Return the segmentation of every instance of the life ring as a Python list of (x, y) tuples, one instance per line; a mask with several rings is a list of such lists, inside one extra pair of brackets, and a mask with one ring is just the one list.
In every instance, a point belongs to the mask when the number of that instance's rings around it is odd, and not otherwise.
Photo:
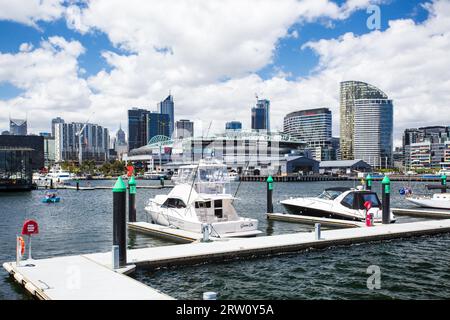
[(18, 238), (20, 251), (21, 256), (23, 256), (25, 253), (25, 242), (23, 238), (24, 237), (20, 237)]

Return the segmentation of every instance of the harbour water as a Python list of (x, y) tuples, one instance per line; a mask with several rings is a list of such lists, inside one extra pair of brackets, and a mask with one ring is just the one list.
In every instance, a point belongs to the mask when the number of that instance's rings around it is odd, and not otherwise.
[[(217, 291), (220, 299), (431, 299), (450, 298), (450, 234), (438, 236), (399, 240), (317, 250), (302, 253), (247, 260), (154, 270), (137, 270), (135, 278), (178, 299), (200, 299), (204, 291)], [(28, 193), (0, 194), (0, 262), (15, 260), (15, 235), (20, 232), (23, 221), (29, 218), (37, 220), (40, 225), (40, 234), (33, 239), (33, 259), (106, 251), (110, 250), (112, 241), (112, 190), (81, 191), (60, 190), (61, 204), (41, 204), (40, 200), (45, 191), (41, 190)], [(266, 220), (265, 183), (257, 182), (247, 182), (240, 185), (235, 205), (240, 215), (259, 219), (260, 229), (266, 235), (311, 231), (313, 227)], [(278, 202), (292, 196), (315, 196), (325, 188), (333, 186), (354, 186), (354, 181), (331, 182), (276, 183), (274, 193), (275, 213), (284, 211)], [(20, 287), (11, 280), (2, 268), (0, 274), (0, 299), (28, 299)], [(150, 246), (173, 245), (175, 244), (130, 231), (128, 239), (130, 248)], [(160, 193), (166, 193), (171, 190), (138, 189), (137, 198), (138, 220), (147, 221), (143, 208), (148, 198)], [(368, 290), (367, 283), (369, 266), (378, 266), (381, 271), (381, 290)], [(396, 191), (406, 184), (393, 182), (393, 206), (408, 206)], [(413, 190), (420, 193), (425, 191), (424, 183), (411, 183)], [(91, 185), (113, 185), (115, 181), (94, 181)], [(398, 223), (419, 220), (415, 218), (399, 217)], [(140, 185), (158, 183), (151, 181), (137, 181)], [(373, 189), (377, 191), (382, 188), (376, 182)], [(232, 183), (232, 193), (239, 184)]]

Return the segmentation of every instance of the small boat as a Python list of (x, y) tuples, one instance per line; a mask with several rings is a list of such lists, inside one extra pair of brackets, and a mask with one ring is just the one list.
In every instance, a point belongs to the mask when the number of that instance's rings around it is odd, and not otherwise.
[(44, 203), (55, 203), (60, 202), (60, 197), (55, 197), (57, 198), (44, 198), (41, 200), (43, 204)]
[(154, 223), (197, 233), (202, 233), (202, 226), (207, 223), (210, 227), (212, 237), (245, 237), (254, 236), (263, 232), (257, 230), (259, 220), (240, 217), (236, 211), (233, 204), (236, 198), (227, 192), (226, 186), (228, 183), (226, 166), (216, 161), (200, 160), (199, 164), (180, 167), (174, 187), (168, 195), (157, 195), (149, 200), (145, 210)]
[(145, 172), (143, 178), (147, 180), (156, 180), (167, 179), (167, 175), (156, 171), (148, 171), (150, 172)]
[(45, 196), (41, 201), (43, 203), (55, 203), (60, 202), (60, 198), (57, 194), (56, 192), (47, 192)]
[(426, 208), (445, 209), (450, 210), (450, 194), (448, 193), (441, 194), (437, 193), (438, 194), (435, 194), (431, 197), (417, 197), (415, 196), (404, 198), (408, 201), (418, 206)]
[[(376, 193), (371, 191), (363, 190), (362, 187), (355, 189), (336, 187), (338, 188), (328, 188), (323, 193), (316, 197), (304, 197), (287, 199), (280, 202), (287, 210), (289, 213), (294, 214), (318, 217), (357, 221), (365, 221), (366, 217), (366, 209), (364, 205), (368, 200), (371, 204), (371, 208), (369, 211), (373, 216), (375, 224), (382, 222), (382, 205)], [(395, 218), (391, 211), (390, 216), (391, 223), (395, 222)]]
[(447, 191), (450, 187), (439, 185), (426, 185), (427, 189), (430, 190), (440, 189), (443, 192), (439, 193), (436, 193), (431, 196), (418, 196), (410, 195), (405, 198), (408, 201), (418, 206), (426, 208), (443, 209), (450, 210), (450, 195)]

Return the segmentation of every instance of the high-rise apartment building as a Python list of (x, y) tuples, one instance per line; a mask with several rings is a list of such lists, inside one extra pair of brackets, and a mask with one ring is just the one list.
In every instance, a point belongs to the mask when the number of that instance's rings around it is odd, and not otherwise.
[(388, 167), (392, 165), (393, 140), (393, 103), (384, 92), (370, 84), (358, 81), (346, 81), (340, 83), (340, 117), (341, 121), (340, 125), (341, 139), (340, 144), (341, 158), (344, 160), (361, 159), (376, 167)]
[(327, 108), (319, 108), (315, 109), (304, 110), (293, 112), (285, 116), (284, 121), (284, 132), (306, 143), (313, 154), (313, 158), (319, 161), (336, 160), (336, 151), (333, 147), (332, 134), (332, 112)]
[(434, 168), (435, 169), (450, 167), (450, 162), (447, 158), (448, 145), (450, 144), (450, 126), (432, 126), (428, 127), (406, 129), (403, 136), (404, 165), (407, 170), (426, 169)]
[[(95, 124), (87, 124), (81, 135), (82, 160), (93, 160), (99, 162), (108, 160), (109, 156), (110, 138), (108, 129)], [(79, 151), (79, 137), (75, 134), (79, 132), (84, 125), (84, 123), (55, 123), (55, 162), (70, 161), (78, 161)]]
[(55, 124), (60, 123), (64, 123), (64, 119), (63, 119), (59, 117), (52, 119), (51, 123), (52, 131), (52, 136), (55, 137)]

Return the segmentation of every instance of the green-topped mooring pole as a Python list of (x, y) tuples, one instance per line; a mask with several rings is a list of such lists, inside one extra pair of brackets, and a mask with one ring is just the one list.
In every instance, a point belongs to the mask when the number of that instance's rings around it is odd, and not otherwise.
[(447, 185), (447, 178), (446, 174), (443, 174), (441, 177), (441, 185), (443, 188), (441, 190), (442, 193), (446, 193)]
[(373, 178), (372, 177), (370, 173), (369, 173), (366, 178), (366, 190), (367, 190), (371, 191), (372, 189)]
[(119, 245), (119, 266), (121, 267), (125, 266), (127, 262), (126, 253), (126, 190), (126, 186), (121, 177), (119, 176), (113, 188), (113, 245)]
[(382, 181), (382, 223), (385, 224), (390, 224), (390, 200), (391, 182), (388, 176), (385, 176), (383, 180)]
[(273, 177), (271, 176), (270, 175), (267, 179), (267, 213), (273, 213)]
[(129, 207), (129, 222), (136, 222), (136, 182), (134, 176), (132, 176), (129, 181), (128, 183), (129, 187), (129, 197), (128, 201)]

